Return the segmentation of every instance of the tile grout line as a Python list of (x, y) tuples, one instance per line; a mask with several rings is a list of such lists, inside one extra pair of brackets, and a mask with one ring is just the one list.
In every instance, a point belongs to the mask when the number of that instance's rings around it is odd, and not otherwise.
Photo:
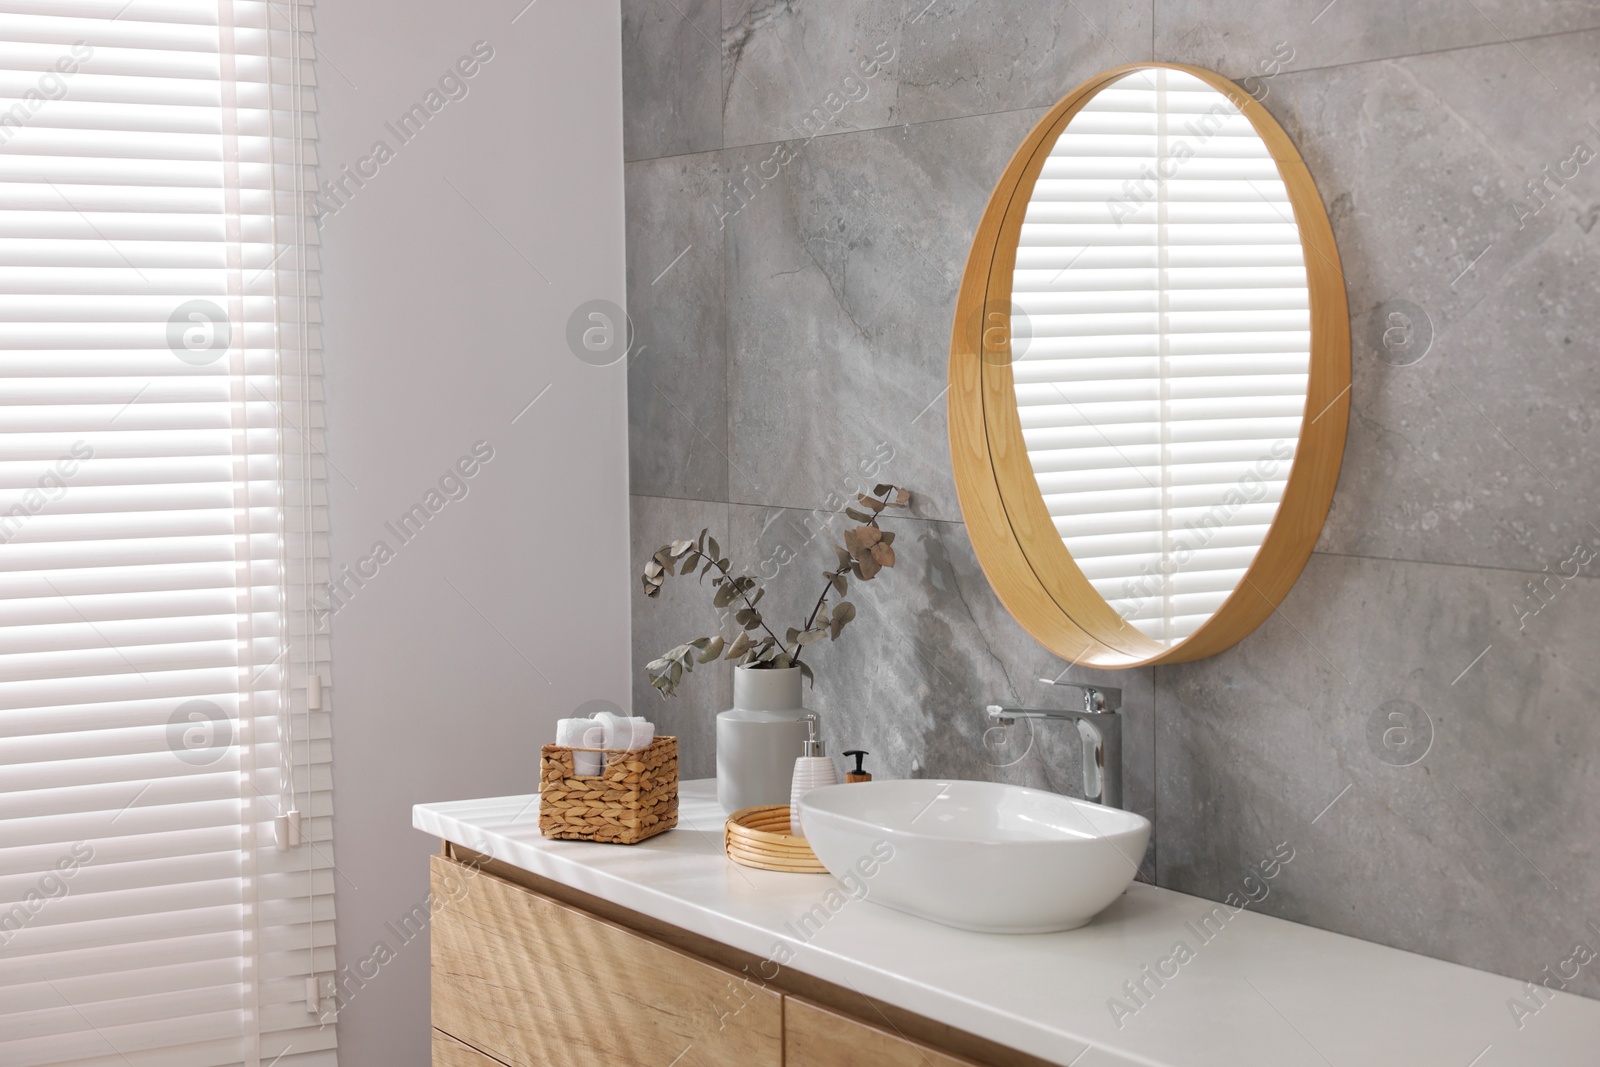
[[(732, 238), (732, 228), (719, 225), (718, 253), (720, 261), (718, 292), (723, 355), (723, 406), (724, 440), (727, 450), (723, 482), (725, 496), (732, 497), (734, 437), (732, 390), (734, 375), (734, 355), (731, 348), (732, 334), (728, 299), (729, 248)], [(723, 75), (723, 67), (727, 60), (727, 21), (725, 0), (717, 0), (719, 58), (717, 72), (718, 130), (718, 146), (715, 164), (718, 197), (725, 207), (727, 175), (727, 80)], [(730, 509), (728, 521), (731, 528), (732, 518)]]
[[(710, 500), (702, 498), (673, 496), (659, 493), (641, 493), (629, 491), (630, 498), (648, 499), (736, 507), (743, 507), (761, 510), (778, 510), (799, 512), (808, 514), (825, 510), (819, 507), (808, 507), (733, 500)], [(910, 521), (965, 526), (965, 520), (913, 515), (894, 516), (897, 521)], [(843, 517), (843, 508), (825, 513)]]
[[(1442, 567), (1519, 575), (1526, 574), (1537, 575), (1547, 573), (1541, 569), (1527, 569), (1511, 566), (1418, 559), (1402, 557), (1373, 556), (1316, 549), (1312, 554), (1316, 556), (1387, 563)], [(1560, 575), (1565, 581), (1584, 579), (1591, 581), (1600, 580), (1600, 576), (1587, 574), (1581, 572), (1574, 576)]]
[[(1380, 56), (1283, 70), (1280, 75), (1284, 77), (1308, 73), (1446, 54), (1480, 48), (1501, 47), (1527, 42), (1600, 32), (1600, 24), (1593, 26), (1561, 30), (1502, 40), (1485, 41), (1387, 56)], [(932, 118), (817, 134), (813, 140), (924, 126), (945, 122), (999, 117), (1033, 111), (1048, 111), (1053, 102), (1041, 105), (1012, 107), (992, 111), (941, 116)], [(727, 143), (724, 120), (720, 147), (660, 155), (624, 159), (624, 164), (640, 163), (698, 155), (772, 146), (801, 138), (781, 138), (731, 145)], [(1152, 57), (1154, 57), (1154, 20), (1152, 20)], [(1062, 86), (1062, 93), (1070, 92), (1071, 86)]]
[[(1312, 556), (1382, 563), (1450, 568), (1462, 570), (1493, 572), (1513, 575), (1545, 573), (1539, 570), (1509, 566), (1359, 554), (1318, 549), (1313, 551)], [(815, 507), (742, 500), (712, 499), (648, 492), (635, 492), (630, 487), (629, 497), (671, 501), (810, 513), (822, 509)], [(965, 518), (947, 518), (931, 516), (905, 515), (903, 520), (950, 525), (966, 526)], [(1562, 576), (1568, 581), (1600, 581), (1600, 576), (1581, 573), (1573, 577)], [(842, 509), (831, 514), (843, 514)]]

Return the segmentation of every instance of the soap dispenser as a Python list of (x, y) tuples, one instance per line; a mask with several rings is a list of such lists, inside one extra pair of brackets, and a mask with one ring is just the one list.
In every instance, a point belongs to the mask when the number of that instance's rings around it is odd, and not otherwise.
[(800, 814), (800, 799), (809, 790), (823, 786), (839, 784), (839, 776), (833, 760), (825, 754), (824, 744), (818, 735), (818, 720), (815, 714), (809, 714), (804, 717), (807, 730), (807, 738), (803, 743), (802, 756), (796, 760), (791, 789), (790, 820), (791, 834), (796, 837), (804, 837)]
[(843, 754), (846, 758), (855, 757), (855, 769), (847, 769), (845, 779), (846, 783), (860, 783), (872, 781), (873, 776), (870, 772), (866, 772), (863, 767), (864, 758), (870, 754), (866, 750), (846, 750)]

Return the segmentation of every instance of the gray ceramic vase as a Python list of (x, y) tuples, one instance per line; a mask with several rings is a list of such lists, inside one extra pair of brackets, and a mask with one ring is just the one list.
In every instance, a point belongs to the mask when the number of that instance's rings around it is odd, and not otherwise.
[(717, 715), (717, 799), (729, 815), (748, 806), (788, 805), (794, 767), (807, 734), (801, 698), (801, 674), (799, 668), (734, 668), (734, 707)]

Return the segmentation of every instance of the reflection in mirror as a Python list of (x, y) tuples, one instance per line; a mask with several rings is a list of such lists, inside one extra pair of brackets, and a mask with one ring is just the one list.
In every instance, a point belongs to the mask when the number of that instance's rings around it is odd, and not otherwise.
[(1013, 377), (1028, 459), (1056, 530), (1087, 580), (1121, 616), (1149, 638), (1168, 645), (1192, 635), (1239, 585), (1271, 525), (1290, 471), (1305, 405), (1310, 348), (1309, 295), (1299, 233), (1284, 182), (1268, 147), (1229, 98), (1185, 71), (1156, 68), (1134, 71), (1097, 93), (1071, 120), (1052, 147), (1027, 204), (1013, 276)]

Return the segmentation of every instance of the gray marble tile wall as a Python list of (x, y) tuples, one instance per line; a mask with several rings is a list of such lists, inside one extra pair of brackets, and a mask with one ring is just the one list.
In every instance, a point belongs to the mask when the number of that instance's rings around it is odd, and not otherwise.
[[(961, 775), (1079, 791), (1076, 740), (1056, 729), (995, 744), (976, 712), (988, 700), (1059, 701), (1040, 681), (1065, 667), (1031, 642), (994, 598), (965, 536), (949, 470), (943, 393), (951, 309), (973, 229), (998, 172), (1044, 108), (1099, 69), (1152, 58), (1205, 65), (1247, 82), (1295, 139), (1317, 180), (1340, 242), (1355, 337), (1352, 420), (1341, 483), (1318, 551), (1279, 613), (1233, 651), (1196, 664), (1092, 676), (1126, 690), (1128, 803), (1157, 825), (1145, 875), (1172, 888), (1219, 900), (1282, 841), (1296, 854), (1259, 910), (1520, 978), (1543, 980), (1584, 944), (1600, 945), (1600, 561), (1579, 566), (1600, 551), (1599, 380), (1600, 6), (1591, 0), (1342, 0), (1262, 5), (1231, 0), (905, 0), (623, 0), (630, 312), (638, 334), (630, 374), (634, 564), (665, 541), (710, 528), (750, 567), (777, 573), (766, 600), (776, 617), (813, 599), (844, 517), (828, 513), (829, 496), (888, 479), (919, 493), (910, 516), (893, 520), (901, 564), (858, 593), (861, 617), (837, 644), (819, 646), (813, 704), (834, 748), (867, 747), (880, 776)], [(685, 773), (712, 773), (713, 714), (731, 701), (728, 669), (702, 667), (674, 700), (662, 701), (638, 675), (634, 705), (682, 736)], [(718, 622), (701, 590), (670, 582), (660, 601), (635, 600), (635, 666)], [(1404, 366), (1378, 340), (1396, 307), (1416, 322)], [(1600, 997), (1600, 962), (1569, 980), (1572, 991)]]

